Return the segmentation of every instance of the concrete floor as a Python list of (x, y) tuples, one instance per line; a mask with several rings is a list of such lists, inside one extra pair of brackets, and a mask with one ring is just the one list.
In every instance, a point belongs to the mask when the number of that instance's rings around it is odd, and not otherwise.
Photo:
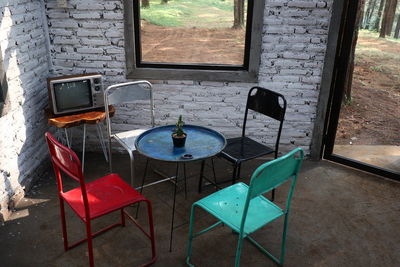
[[(392, 181), (325, 161), (317, 162), (305, 161), (292, 202), (287, 241), (286, 266), (400, 266), (400, 183)], [(20, 202), (11, 220), (0, 226), (0, 266), (88, 266), (86, 243), (64, 253), (61, 232), (56, 185), (51, 169), (49, 174), (38, 182), (27, 197)], [(211, 187), (198, 194), (196, 186), (200, 167), (200, 163), (192, 163), (187, 165), (189, 170), (188, 189), (188, 199), (184, 199), (183, 190), (179, 191), (177, 199), (176, 225), (182, 225), (175, 229), (173, 251), (168, 251), (173, 185), (168, 182), (144, 189), (143, 194), (152, 201), (153, 206), (158, 258), (154, 266), (185, 266), (185, 261), (189, 211), (192, 203), (214, 191)], [(149, 243), (133, 225), (128, 223), (127, 227), (114, 229), (96, 238), (94, 242), (95, 266), (137, 266), (148, 260), (150, 256)], [(236, 246), (236, 236), (226, 227), (219, 227), (195, 240), (192, 262), (197, 266), (233, 266)], [(277, 220), (252, 236), (278, 256), (282, 224), (282, 220)], [(241, 266), (276, 266), (271, 260), (262, 254), (249, 243), (245, 242), (242, 254)], [(89, 180), (104, 175), (108, 168), (101, 154), (87, 154), (86, 175)], [(69, 211), (67, 215), (70, 239), (75, 240), (84, 234), (84, 225)], [(117, 171), (129, 182), (128, 158), (117, 154), (114, 158)], [(231, 168), (221, 160), (217, 160), (217, 174), (220, 179), (229, 178)], [(263, 161), (255, 160), (243, 165), (243, 176), (247, 182), (251, 171)], [(101, 226), (118, 218), (117, 213), (95, 221), (95, 227)], [(277, 190), (276, 199), (277, 204), (283, 204), (286, 196), (287, 186)], [(153, 163), (157, 168), (173, 175), (174, 167), (165, 163)], [(205, 226), (213, 222), (212, 218), (201, 213), (197, 226)], [(144, 168), (144, 158), (138, 156), (136, 168), (139, 178)], [(140, 221), (145, 222), (145, 209), (141, 208)], [(158, 178), (156, 174), (151, 174), (150, 181)]]
[(362, 162), (400, 173), (400, 146), (388, 145), (335, 145), (333, 153), (339, 155)]

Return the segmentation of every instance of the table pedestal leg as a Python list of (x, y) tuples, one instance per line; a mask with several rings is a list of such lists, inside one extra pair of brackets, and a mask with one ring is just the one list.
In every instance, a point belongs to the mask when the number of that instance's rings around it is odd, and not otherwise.
[(202, 189), (202, 181), (204, 176), (204, 172), (205, 160), (202, 160), (201, 165), (200, 176), (198, 186), (198, 193), (201, 193)]
[[(172, 214), (171, 224), (170, 237), (170, 245), (169, 250), (171, 253), (172, 249), (172, 241), (173, 237), (174, 221), (175, 208), (176, 196), (177, 187), (178, 177), (179, 167), (179, 163), (177, 163), (176, 170), (175, 180), (174, 187), (173, 207)], [(185, 179), (187, 178), (185, 177), (184, 177)]]
[[(179, 168), (179, 163), (176, 163), (176, 169), (175, 176), (169, 177), (147, 184), (145, 184), (145, 179), (147, 175), (148, 169), (149, 159), (147, 158), (141, 186), (134, 188), (142, 193), (143, 188), (150, 186), (167, 181), (169, 181), (173, 182), (174, 186), (173, 199), (173, 203), (171, 220), (170, 235), (170, 239), (169, 250), (171, 253), (172, 249), (173, 236), (174, 224), (175, 216), (176, 198), (178, 182)], [(187, 196), (187, 185), (186, 168), (186, 164), (184, 163), (183, 169), (185, 196), (185, 200)], [(136, 216), (138, 215), (139, 206), (138, 204)], [(165, 177), (165, 176), (166, 175), (162, 174), (161, 175)]]
[(183, 168), (184, 174), (184, 185), (185, 197), (185, 201), (187, 198), (187, 182), (186, 169), (186, 165), (184, 162), (183, 164), (184, 170)]

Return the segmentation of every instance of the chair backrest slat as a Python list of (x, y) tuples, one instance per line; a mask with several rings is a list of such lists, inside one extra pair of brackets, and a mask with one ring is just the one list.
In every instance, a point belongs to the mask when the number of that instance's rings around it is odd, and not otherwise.
[(139, 81), (135, 81), (123, 83), (115, 84), (107, 87), (104, 93), (104, 99), (106, 114), (106, 118), (108, 137), (112, 136), (111, 124), (108, 107), (110, 105), (122, 104), (127, 103), (131, 103), (138, 100), (149, 100), (150, 104), (151, 120), (151, 125), (153, 128), (155, 124), (154, 107), (154, 102), (153, 98), (152, 85), (150, 82), (143, 80)]
[(277, 187), (290, 179), (293, 179), (289, 192), (288, 192), (286, 204), (285, 213), (289, 212), (291, 200), (296, 183), (301, 164), (305, 154), (301, 148), (297, 148), (285, 155), (272, 161), (265, 163), (260, 166), (253, 172), (250, 183), (244, 208), (241, 220), (240, 233), (242, 233), (245, 225), (250, 203), (252, 199)]
[(48, 132), (45, 135), (47, 141), (52, 162), (55, 164), (55, 167), (59, 168), (69, 176), (75, 180), (79, 182), (82, 176), (81, 165), (79, 159), (75, 153), (75, 152), (68, 148), (62, 145)]
[(139, 100), (149, 100), (151, 97), (151, 90), (148, 88), (144, 88), (142, 85), (138, 84), (132, 84), (128, 85), (119, 87), (112, 92), (108, 95), (108, 104), (111, 105), (126, 103), (127, 103)]
[(81, 190), (83, 202), (85, 209), (85, 215), (88, 219), (90, 214), (87, 195), (85, 183), (84, 178), (82, 173), (81, 164), (79, 159), (75, 152), (65, 146), (61, 144), (47, 131), (45, 134), (46, 139), (49, 149), (50, 155), (57, 181), (60, 197), (63, 192), (63, 184), (61, 174), (61, 170), (69, 177), (73, 179), (79, 183)]
[(249, 193), (249, 198), (251, 199), (267, 192), (277, 187), (292, 178), (295, 184), (297, 177), (302, 161), (304, 157), (304, 151), (300, 148), (298, 148), (279, 158), (269, 162), (263, 164), (255, 170), (252, 176), (250, 184)]
[(261, 87), (252, 87), (249, 92), (247, 102), (247, 108), (265, 115), (275, 119), (279, 121), (283, 121), (286, 109), (286, 101), (284, 97), (280, 94)]
[(248, 110), (252, 110), (259, 113), (279, 121), (278, 132), (276, 136), (274, 154), (275, 158), (279, 157), (278, 156), (280, 138), (284, 119), (285, 116), (287, 103), (283, 95), (267, 89), (260, 87), (252, 87), (249, 91), (247, 101), (242, 131), (242, 137), (246, 136), (246, 127), (248, 115)]

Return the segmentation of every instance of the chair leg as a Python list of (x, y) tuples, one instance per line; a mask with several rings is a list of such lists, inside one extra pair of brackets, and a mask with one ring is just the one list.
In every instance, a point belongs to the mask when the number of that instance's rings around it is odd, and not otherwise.
[(100, 123), (97, 123), (96, 126), (97, 133), (100, 144), (105, 158), (106, 162), (108, 162), (108, 157), (107, 146), (105, 144), (104, 138), (102, 130), (101, 125)]
[(187, 250), (186, 264), (190, 266), (194, 266), (190, 263), (190, 259), (192, 254), (192, 248), (193, 234), (193, 230), (195, 218), (195, 207), (196, 206), (192, 205), (190, 218), (189, 229), (188, 247)]
[(284, 227), (282, 236), (281, 251), (279, 261), (281, 266), (282, 264), (283, 266), (285, 253), (286, 237), (288, 222), (288, 213), (286, 213), (284, 221)]
[(94, 267), (93, 247), (92, 240), (93, 237), (91, 231), (91, 225), (90, 221), (88, 221), (84, 224), (86, 224), (87, 240), (88, 248), (89, 261), (90, 267)]
[(62, 229), (63, 238), (64, 246), (64, 250), (67, 251), (68, 249), (68, 240), (66, 224), (65, 213), (64, 202), (62, 198), (59, 198), (60, 204), (60, 208), (61, 216), (60, 214), (61, 219)]
[(235, 267), (239, 267), (240, 265), (240, 260), (242, 247), (243, 241), (243, 237), (241, 233), (239, 233), (237, 248), (236, 252), (235, 263)]
[(155, 261), (156, 257), (156, 252), (155, 239), (154, 230), (153, 219), (152, 210), (152, 206), (150, 201), (146, 201), (147, 205), (148, 215), (149, 228), (150, 232), (150, 237), (152, 253), (152, 259), (151, 263), (153, 263)]
[(125, 224), (125, 220), (124, 209), (123, 208), (120, 210), (121, 214), (121, 224), (123, 227), (127, 224)]
[(271, 201), (273, 202), (275, 198), (275, 188), (274, 188), (271, 193)]
[(86, 125), (84, 122), (83, 127), (83, 132), (82, 149), (82, 157), (81, 164), (82, 170), (82, 174), (84, 173), (85, 159), (85, 155), (86, 139)]
[(134, 178), (135, 174), (134, 163), (134, 158), (133, 151), (129, 151), (130, 161), (130, 172), (131, 178), (130, 176), (131, 181), (131, 185), (133, 188), (134, 184)]
[(237, 180), (240, 179), (241, 175), (241, 163), (242, 165), (241, 161), (238, 165), (238, 170), (236, 178)]
[(232, 176), (232, 184), (235, 184), (237, 175), (238, 168), (238, 164), (237, 161), (234, 165), (234, 168)]
[[(149, 163), (149, 159), (147, 158), (146, 157), (146, 161), (144, 173), (142, 179), (142, 181), (141, 185), (140, 190), (139, 190), (142, 195), (143, 188), (145, 181), (145, 180), (147, 173)], [(137, 205), (136, 216), (134, 217), (138, 218), (138, 216), (140, 205), (140, 201)]]
[(202, 160), (201, 165), (200, 175), (198, 187), (198, 193), (201, 193), (202, 189), (202, 183), (204, 172), (205, 160)]
[(109, 165), (110, 173), (112, 173), (112, 144), (110, 136), (108, 139), (108, 146), (109, 158), (108, 156), (109, 160)]

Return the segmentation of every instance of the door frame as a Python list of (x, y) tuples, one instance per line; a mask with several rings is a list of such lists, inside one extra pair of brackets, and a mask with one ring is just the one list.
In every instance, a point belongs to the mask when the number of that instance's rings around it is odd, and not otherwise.
[(360, 0), (353, 0), (349, 1), (335, 0), (334, 3), (331, 24), (330, 35), (331, 43), (328, 39), (328, 46), (331, 45), (331, 49), (328, 48), (326, 57), (331, 53), (330, 57), (330, 62), (326, 62), (324, 68), (323, 79), (326, 78), (325, 83), (321, 82), (321, 90), (326, 89), (320, 93), (325, 93), (326, 103), (325, 109), (319, 105), (319, 112), (316, 119), (322, 122), (324, 117), (322, 140), (319, 152), (314, 149), (314, 153), (319, 153), (319, 157), (352, 167), (365, 171), (376, 174), (396, 180), (400, 180), (400, 173), (387, 169), (369, 164), (339, 155), (333, 153), (334, 144), (337, 130), (344, 91), (345, 80), (348, 67), (348, 59), (350, 56), (350, 51), (353, 38), (358, 7)]

